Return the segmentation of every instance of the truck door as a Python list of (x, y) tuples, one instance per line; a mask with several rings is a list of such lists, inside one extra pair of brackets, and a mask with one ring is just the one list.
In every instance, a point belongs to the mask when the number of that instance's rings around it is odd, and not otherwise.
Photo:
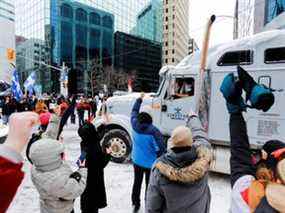
[(161, 111), (161, 129), (164, 134), (170, 135), (172, 130), (176, 127), (180, 125), (185, 125), (186, 120), (190, 109), (194, 110), (195, 104), (195, 96), (194, 98), (195, 90), (195, 80), (194, 76), (186, 76), (172, 76), (169, 83), (168, 89), (165, 94), (162, 100)]

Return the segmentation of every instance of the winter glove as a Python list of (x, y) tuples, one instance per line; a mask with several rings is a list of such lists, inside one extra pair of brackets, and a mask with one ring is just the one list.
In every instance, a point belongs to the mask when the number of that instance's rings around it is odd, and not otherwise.
[(265, 112), (269, 110), (274, 103), (275, 99), (271, 89), (268, 88), (263, 85), (261, 85), (254, 81), (254, 79), (241, 67), (239, 65), (237, 69), (238, 73), (239, 79), (241, 86), (245, 91), (246, 93), (246, 101), (249, 100), (251, 104), (251, 107), (259, 110), (263, 110)]
[(242, 95), (242, 89), (239, 82), (235, 82), (235, 79), (233, 73), (229, 73), (224, 79), (221, 85), (220, 90), (226, 100), (227, 107), (229, 114), (238, 113), (246, 110), (246, 105), (244, 100), (241, 95)]
[(79, 168), (81, 164), (81, 162), (82, 162), (86, 160), (86, 152), (82, 151), (82, 152), (79, 158), (76, 163), (78, 166)]

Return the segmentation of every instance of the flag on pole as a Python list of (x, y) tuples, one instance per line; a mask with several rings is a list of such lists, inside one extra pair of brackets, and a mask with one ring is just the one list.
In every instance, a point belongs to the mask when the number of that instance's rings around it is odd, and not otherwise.
[(33, 94), (34, 87), (36, 80), (36, 74), (34, 70), (28, 77), (24, 83), (25, 90), (26, 89), (29, 93), (30, 97), (32, 93)]
[(12, 80), (12, 85), (11, 87), (12, 93), (16, 100), (19, 101), (22, 99), (23, 95), (23, 93), (20, 86), (18, 74), (16, 68), (13, 73)]

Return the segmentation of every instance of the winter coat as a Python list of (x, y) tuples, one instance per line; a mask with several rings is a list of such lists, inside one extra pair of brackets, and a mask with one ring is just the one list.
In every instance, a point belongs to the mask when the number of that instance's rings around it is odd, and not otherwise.
[(259, 213), (276, 213), (279, 212), (270, 205), (266, 196), (268, 190), (266, 190), (261, 180), (256, 180), (255, 176), (256, 172), (256, 169), (252, 162), (252, 160), (246, 124), (243, 117), (241, 113), (235, 114), (230, 114), (230, 125), (231, 147), (231, 158), (230, 162), (231, 166), (231, 178), (232, 192), (231, 213), (252, 213), (250, 212)]
[(133, 107), (131, 117), (131, 122), (133, 130), (132, 139), (133, 143), (132, 144), (132, 151), (131, 156), (133, 163), (139, 166), (150, 169), (157, 158), (158, 157), (165, 152), (166, 143), (164, 144), (162, 135), (156, 127), (151, 124), (140, 124), (137, 118), (141, 107), (142, 99), (140, 98), (136, 100), (136, 101)]
[(91, 124), (86, 123), (80, 128), (78, 132), (82, 139), (81, 146), (81, 150), (86, 153), (87, 178), (87, 183), (86, 188), (84, 192), (81, 197), (81, 210), (84, 212), (88, 212), (92, 213), (96, 210), (103, 208), (107, 206), (106, 192), (105, 188), (104, 175), (104, 169), (108, 163), (110, 159), (110, 155), (103, 152), (100, 143), (100, 137), (95, 129), (95, 127)]
[(12, 102), (7, 102), (9, 103), (4, 103), (3, 107), (2, 108), (2, 114), (5, 115), (9, 116), (13, 113), (16, 112), (16, 105)]
[(74, 200), (82, 194), (85, 188), (87, 175), (87, 168), (81, 168), (75, 172), (73, 172), (69, 165), (68, 165), (61, 159), (63, 151), (64, 151), (63, 144), (57, 141), (52, 139), (44, 138), (33, 143), (30, 149), (30, 158), (33, 163), (31, 174), (32, 181), (39, 193), (40, 197), (40, 205), (41, 213), (69, 213), (73, 210)]
[(210, 208), (210, 202), (211, 198), (210, 191), (208, 184), (208, 172), (212, 156), (210, 145), (200, 122), (197, 117), (192, 117), (188, 123), (189, 128), (191, 128), (194, 142), (192, 147), (175, 147), (171, 149), (157, 160), (152, 170), (146, 198), (146, 213), (191, 213), (189, 212), (198, 213), (208, 213)]
[(22, 157), (18, 153), (4, 145), (0, 145), (0, 212), (6, 212), (12, 200), (16, 193), (18, 188), (22, 181), (24, 177), (24, 173), (21, 170), (23, 164), (22, 161), (23, 161)]

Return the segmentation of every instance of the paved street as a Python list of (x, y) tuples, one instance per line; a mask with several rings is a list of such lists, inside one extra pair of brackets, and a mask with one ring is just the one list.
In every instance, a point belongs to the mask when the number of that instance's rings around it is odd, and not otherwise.
[[(101, 211), (103, 213), (127, 213), (131, 212), (130, 207), (131, 206), (130, 197), (133, 177), (132, 170), (132, 166), (129, 164), (120, 164), (110, 163), (105, 171), (105, 176), (108, 200), (108, 207)], [(12, 205), (8, 211), (8, 213), (39, 213), (39, 205), (38, 194), (31, 181), (30, 176), (30, 164), (25, 160), (24, 170), (26, 174), (25, 178)], [(223, 175), (211, 174), (210, 177), (210, 184), (212, 196), (212, 201), (211, 212), (218, 213), (228, 212), (230, 201), (230, 187), (229, 178)], [(76, 168), (75, 161), (79, 155), (80, 152), (79, 137), (77, 136), (76, 125), (69, 125), (63, 132), (67, 153), (67, 158), (70, 164)], [(80, 212), (79, 203), (77, 199), (75, 206), (76, 213)]]

